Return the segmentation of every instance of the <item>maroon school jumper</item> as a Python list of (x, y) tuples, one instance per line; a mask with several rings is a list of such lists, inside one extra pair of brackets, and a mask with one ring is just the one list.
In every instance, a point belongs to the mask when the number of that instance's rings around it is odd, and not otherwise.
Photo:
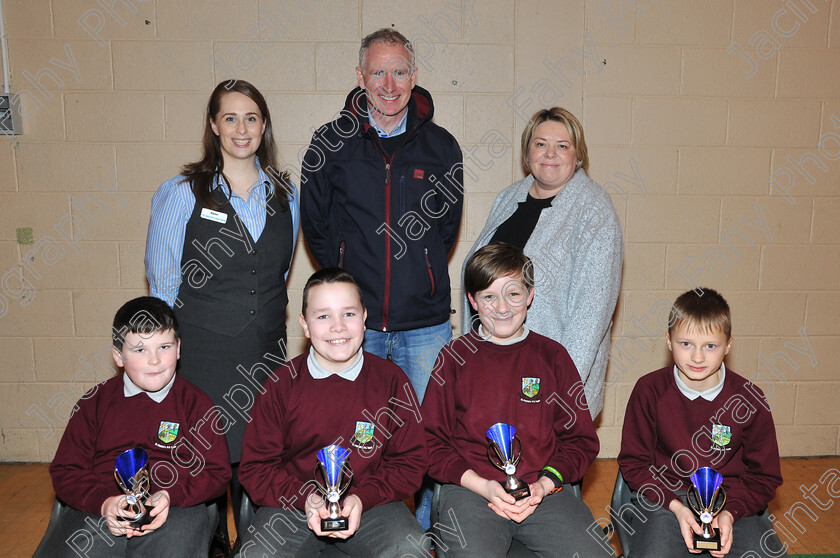
[[(710, 466), (724, 476), (723, 485), (726, 492), (726, 509), (735, 519), (760, 513), (774, 497), (776, 489), (782, 484), (779, 455), (773, 420), (763, 392), (756, 386), (727, 368), (722, 390), (712, 402), (699, 397), (692, 401), (680, 392), (674, 377), (674, 366), (669, 366), (648, 374), (638, 380), (628, 402), (623, 427), (621, 449), (618, 462), (624, 478), (634, 491), (649, 484), (658, 488), (664, 496), (664, 507), (677, 496), (674, 491), (688, 489), (689, 477), (697, 467)], [(654, 503), (660, 498), (654, 490), (646, 496)], [(712, 441), (715, 431), (717, 442)]]
[[(566, 350), (561, 344), (533, 332), (521, 341), (508, 345), (500, 345), (484, 340), (475, 332), (453, 340), (440, 351), (422, 406), (430, 460), (430, 476), (441, 482), (459, 485), (464, 472), (470, 468), (486, 479), (504, 480), (504, 474), (493, 466), (487, 455), (486, 430), (495, 423), (502, 422), (514, 425), (521, 442), (522, 454), (516, 475), (529, 484), (535, 482), (543, 466), (551, 466), (561, 474), (565, 482), (575, 482), (581, 479), (599, 451), (599, 442), (585, 400), (579, 374)], [(538, 391), (534, 393), (535, 380), (539, 381)]]
[(208, 396), (197, 387), (176, 375), (173, 385), (164, 400), (158, 404), (144, 392), (131, 397), (125, 397), (122, 373), (85, 393), (77, 404), (77, 409), (69, 421), (50, 468), (54, 489), (59, 498), (75, 509), (99, 515), (105, 499), (122, 493), (114, 478), (115, 460), (125, 450), (138, 447), (147, 451), (152, 472), (150, 493), (166, 489), (170, 497), (170, 506), (187, 507), (213, 500), (224, 492), (231, 477), (227, 444), (223, 434), (214, 433), (212, 429), (213, 405)]
[(314, 380), (307, 367), (308, 351), (281, 367), (264, 384), (267, 391), (256, 400), (251, 413), (251, 421), (246, 428), (240, 474), (241, 482), (256, 505), (304, 510), (306, 496), (311, 491), (317, 452), (326, 446), (334, 443), (352, 451), (348, 458), (353, 470), (352, 484), (345, 496), (354, 494), (359, 497), (365, 510), (384, 504), (403, 500), (416, 491), (427, 468), (427, 453), (417, 398), (404, 372), (393, 363), (365, 352), (363, 367), (354, 382), (336, 375)]

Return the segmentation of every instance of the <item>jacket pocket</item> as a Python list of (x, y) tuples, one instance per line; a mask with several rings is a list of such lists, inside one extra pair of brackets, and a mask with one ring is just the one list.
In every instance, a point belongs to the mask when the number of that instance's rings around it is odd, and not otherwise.
[(424, 246), (424, 256), (427, 273), (429, 278), (430, 286), (430, 296), (433, 296), (435, 291), (435, 284), (434, 275), (429, 254), (428, 246)]

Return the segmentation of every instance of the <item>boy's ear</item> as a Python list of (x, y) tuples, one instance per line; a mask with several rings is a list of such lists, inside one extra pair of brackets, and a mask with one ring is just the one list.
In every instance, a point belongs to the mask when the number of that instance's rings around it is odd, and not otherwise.
[(303, 330), (305, 337), (309, 339), (310, 337), (310, 333), (302, 312), (299, 316), (299, 322)]
[(176, 359), (180, 359), (180, 355), (181, 341), (182, 340), (178, 339), (176, 345)]
[(123, 368), (124, 366), (124, 361), (123, 356), (120, 350), (115, 347), (112, 347), (112, 355), (115, 362), (118, 367)]
[(365, 307), (363, 314), (363, 331), (366, 331), (366, 326), (367, 314), (368, 316), (367, 311)]
[(531, 304), (533, 300), (535, 293), (535, 289), (531, 288), (527, 290), (529, 291), (526, 307), (530, 307)]
[(469, 303), (473, 309), (473, 310), (478, 311), (477, 304), (472, 294), (468, 293), (467, 294)]
[(725, 353), (723, 354), (727, 355), (730, 351), (733, 339), (734, 338), (730, 336), (729, 340), (726, 346)]
[(672, 351), (671, 341), (670, 337), (669, 332), (666, 331), (665, 335), (666, 341), (668, 348), (669, 351)]

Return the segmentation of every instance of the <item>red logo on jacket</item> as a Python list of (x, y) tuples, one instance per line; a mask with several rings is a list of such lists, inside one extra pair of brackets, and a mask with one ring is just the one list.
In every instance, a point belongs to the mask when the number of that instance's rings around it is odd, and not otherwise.
[(422, 180), (424, 177), (424, 171), (420, 169), (415, 169), (414, 172), (414, 178)]

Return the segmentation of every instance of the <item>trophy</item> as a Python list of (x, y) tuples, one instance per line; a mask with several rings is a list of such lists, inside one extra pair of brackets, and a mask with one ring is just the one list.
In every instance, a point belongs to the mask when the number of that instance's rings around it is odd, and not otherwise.
[(515, 434), (516, 430), (514, 426), (502, 423), (497, 423), (490, 427), (486, 434), (490, 441), (488, 448), (488, 457), (495, 466), (506, 474), (507, 478), (503, 486), (506, 492), (511, 495), (517, 500), (531, 496), (529, 486), (515, 476), (516, 468), (521, 456), (521, 442)]
[[(340, 514), (339, 500), (349, 487), (352, 477), (352, 470), (347, 459), (351, 451), (333, 444), (324, 448), (317, 453), (318, 464), (315, 469), (315, 481), (316, 485), (328, 504), (329, 517), (321, 519), (321, 531), (341, 531), (348, 529), (348, 519)], [(342, 486), (342, 476), (345, 481)], [(319, 482), (319, 476), (323, 482)]]
[(122, 519), (128, 521), (130, 527), (137, 529), (153, 521), (144, 504), (149, 495), (149, 459), (146, 451), (140, 448), (134, 448), (125, 451), (117, 457), (115, 467), (115, 477), (118, 484), (124, 493), (128, 507), (121, 512)]
[(702, 467), (690, 476), (692, 485), (687, 492), (686, 497), (689, 504), (694, 511), (698, 515), (703, 528), (703, 535), (694, 534), (694, 549), (716, 551), (721, 549), (720, 534), (715, 532), (711, 525), (714, 516), (718, 514), (723, 508), (726, 498), (725, 492), (721, 486), (723, 481), (722, 475), (709, 467)]

